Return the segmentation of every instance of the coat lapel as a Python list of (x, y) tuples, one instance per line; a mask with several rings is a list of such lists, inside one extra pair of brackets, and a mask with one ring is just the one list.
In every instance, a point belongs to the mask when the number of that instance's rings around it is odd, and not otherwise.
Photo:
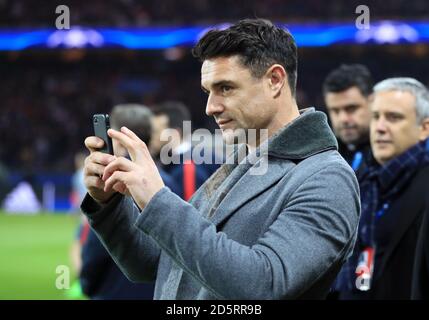
[[(290, 170), (290, 166), (286, 166), (285, 166), (284, 162), (270, 160), (268, 163), (268, 170), (271, 174), (257, 175), (251, 174), (251, 170), (247, 170), (247, 171), (228, 193), (218, 207), (211, 219), (213, 223), (217, 226), (227, 219), (246, 203), (266, 190), (283, 178), (288, 170)], [(261, 161), (268, 161), (267, 158), (262, 158)], [(291, 161), (290, 165), (294, 165)]]
[[(383, 270), (388, 262), (392, 254), (407, 231), (417, 219), (421, 218), (424, 211), (425, 201), (423, 191), (429, 177), (429, 170), (427, 168), (423, 171), (418, 172), (415, 179), (412, 184), (404, 194), (398, 200), (396, 205), (390, 209), (394, 212), (398, 213), (398, 215), (394, 221), (390, 221), (394, 227), (391, 231), (390, 240), (384, 250), (385, 252), (379, 268)], [(385, 223), (381, 223), (376, 228), (386, 228)], [(386, 213), (386, 218), (389, 218), (389, 212)]]

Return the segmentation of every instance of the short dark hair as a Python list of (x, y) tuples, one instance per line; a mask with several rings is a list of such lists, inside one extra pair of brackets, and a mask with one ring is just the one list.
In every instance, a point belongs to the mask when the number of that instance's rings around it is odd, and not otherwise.
[(191, 115), (189, 110), (184, 103), (179, 101), (175, 101), (171, 100), (172, 101), (165, 101), (160, 103), (156, 105), (152, 108), (154, 115), (160, 115), (165, 114), (168, 118), (169, 124), (169, 128), (178, 129), (182, 130), (184, 121), (191, 121)]
[(323, 94), (325, 95), (330, 92), (336, 93), (344, 91), (350, 88), (355, 86), (359, 89), (363, 96), (368, 97), (373, 91), (373, 87), (374, 83), (370, 72), (367, 67), (361, 64), (342, 64), (341, 66), (331, 71), (325, 79), (323, 85)]
[(244, 66), (249, 68), (252, 75), (257, 78), (261, 78), (272, 64), (279, 64), (283, 66), (287, 73), (288, 81), (292, 96), (295, 96), (297, 73), (297, 47), (294, 39), (288, 30), (277, 27), (267, 20), (261, 19), (244, 19), (224, 30), (213, 29), (207, 32), (198, 42), (192, 50), (192, 54), (202, 62), (207, 59), (237, 55)]
[(153, 114), (151, 110), (147, 107), (143, 105), (139, 104), (120, 104), (115, 106), (112, 110), (110, 114), (110, 123), (112, 128), (119, 130), (123, 126), (125, 126), (136, 134), (144, 143), (149, 144), (152, 132), (152, 118)]

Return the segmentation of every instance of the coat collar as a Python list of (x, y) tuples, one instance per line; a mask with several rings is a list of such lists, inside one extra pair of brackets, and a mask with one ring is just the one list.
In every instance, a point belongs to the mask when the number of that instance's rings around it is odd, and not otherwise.
[[(267, 154), (272, 157), (293, 160), (302, 160), (318, 153), (332, 149), (338, 150), (338, 143), (336, 138), (328, 124), (327, 117), (323, 112), (317, 111), (313, 107), (300, 110), (300, 116), (282, 128), (259, 146), (250, 158)], [(228, 158), (226, 163), (232, 163), (236, 164), (241, 162), (246, 153), (247, 146), (243, 144), (238, 146), (235, 150)], [(234, 165), (229, 168), (231, 170), (236, 166)]]
[[(249, 171), (249, 163), (243, 163), (237, 168), (237, 161), (231, 161), (231, 157), (236, 159), (241, 158), (236, 155), (246, 149), (246, 145), (241, 145), (229, 158), (231, 164), (225, 164), (205, 183), (204, 188), (206, 196), (210, 198), (215, 195), (216, 190), (221, 186), (234, 169), (240, 170), (241, 179), (238, 183), (234, 185), (220, 205), (210, 209), (216, 211), (211, 220), (218, 225), (227, 219), (235, 211), (257, 194), (262, 192), (279, 181), (291, 167), (289, 166), (284, 166), (281, 161), (269, 161), (269, 157), (274, 157), (291, 160), (302, 160), (318, 153), (331, 149), (337, 149), (337, 142), (334, 135), (328, 125), (326, 115), (321, 112), (316, 111), (312, 108), (301, 111), (301, 115), (292, 122), (280, 130), (261, 145), (253, 154), (268, 152), (268, 157), (260, 157), (260, 161), (267, 161), (268, 168), (267, 173), (257, 177), (259, 183), (255, 184), (255, 176), (251, 175)], [(254, 187), (249, 189), (250, 184)], [(251, 153), (248, 157), (252, 157)]]
[(300, 116), (290, 123), (285, 126), (267, 140), (268, 148), (268, 155), (281, 158), (301, 160), (326, 150), (333, 149), (338, 149), (338, 145), (337, 140), (334, 135), (328, 124), (326, 115), (323, 112), (317, 111), (313, 108), (308, 108), (300, 111)]

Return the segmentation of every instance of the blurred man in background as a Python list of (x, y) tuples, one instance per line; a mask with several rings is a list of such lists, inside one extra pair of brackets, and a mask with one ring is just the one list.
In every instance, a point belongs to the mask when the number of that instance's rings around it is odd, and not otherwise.
[[(81, 235), (82, 251), (82, 263), (80, 277), (83, 292), (92, 299), (153, 299), (153, 284), (137, 284), (129, 281), (115, 263), (94, 232), (89, 227), (89, 225), (84, 225)], [(134, 131), (146, 144), (150, 143), (152, 127), (152, 113), (147, 107), (137, 104), (122, 104), (114, 107), (110, 114), (111, 127), (119, 130), (123, 125)], [(165, 184), (174, 192), (179, 192), (175, 183), (167, 173), (160, 169), (161, 176)], [(128, 157), (127, 151), (117, 140), (113, 140), (113, 148), (115, 156), (123, 156)]]
[(83, 171), (85, 158), (86, 158), (87, 154), (86, 152), (79, 152), (74, 156), (75, 171), (72, 177), (72, 191), (70, 197), (71, 206), (73, 211), (77, 211), (80, 212), (80, 204), (86, 194), (86, 189), (84, 183), (84, 175)]
[(339, 141), (339, 150), (341, 154), (352, 167), (356, 171), (364, 165), (371, 153), (369, 141), (369, 134), (370, 114), (369, 103), (372, 91), (373, 83), (372, 77), (369, 71), (365, 66), (358, 64), (352, 64), (350, 65), (342, 65), (330, 72), (324, 81), (323, 86), (323, 92), (326, 106), (333, 129)]
[(73, 241), (70, 247), (69, 255), (75, 278), (72, 285), (73, 290), (69, 294), (70, 298), (81, 298), (82, 295), (79, 277), (81, 271), (82, 261), (82, 246), (87, 237), (90, 228), (85, 216), (81, 214), (80, 207), (79, 205), (85, 196), (86, 194), (86, 190), (84, 182), (84, 175), (83, 171), (85, 159), (87, 155), (85, 151), (77, 152), (74, 158), (75, 170), (74, 174), (72, 176), (72, 190), (70, 196), (70, 200), (72, 213), (78, 213), (82, 223), (80, 223)]
[[(190, 132), (184, 132), (184, 121), (191, 121), (191, 116), (187, 107), (182, 103), (178, 101), (166, 101), (159, 104), (153, 108), (155, 114), (154, 119), (153, 137), (151, 145), (151, 153), (161, 167), (170, 174), (173, 179), (178, 185), (180, 190), (178, 194), (185, 200), (189, 200), (195, 192), (216, 170), (219, 166), (219, 161), (213, 156), (210, 163), (195, 164), (192, 158), (193, 147)], [(161, 148), (168, 143), (172, 153), (172, 158), (176, 155), (180, 161), (179, 163), (164, 163), (160, 157)], [(169, 133), (171, 138), (170, 142), (161, 139), (161, 133), (169, 128)]]
[(374, 159), (359, 178), (361, 193), (362, 213), (359, 226), (358, 239), (353, 254), (344, 266), (337, 280), (341, 299), (410, 299), (417, 240), (424, 212), (427, 208), (429, 172), (429, 155), (426, 145), (429, 134), (429, 94), (424, 85), (412, 78), (391, 78), (378, 83), (374, 88), (374, 99), (371, 105), (370, 141)]

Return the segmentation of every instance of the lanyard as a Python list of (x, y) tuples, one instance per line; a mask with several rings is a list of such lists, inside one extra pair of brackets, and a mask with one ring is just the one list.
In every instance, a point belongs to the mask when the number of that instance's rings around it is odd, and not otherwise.
[(389, 206), (389, 204), (388, 203), (384, 203), (380, 209), (376, 212), (376, 219), (377, 219), (384, 215), (384, 213), (388, 210)]
[(358, 151), (359, 152), (356, 152), (353, 158), (352, 163), (351, 165), (353, 170), (356, 171), (359, 167), (362, 161), (363, 156), (362, 152)]

